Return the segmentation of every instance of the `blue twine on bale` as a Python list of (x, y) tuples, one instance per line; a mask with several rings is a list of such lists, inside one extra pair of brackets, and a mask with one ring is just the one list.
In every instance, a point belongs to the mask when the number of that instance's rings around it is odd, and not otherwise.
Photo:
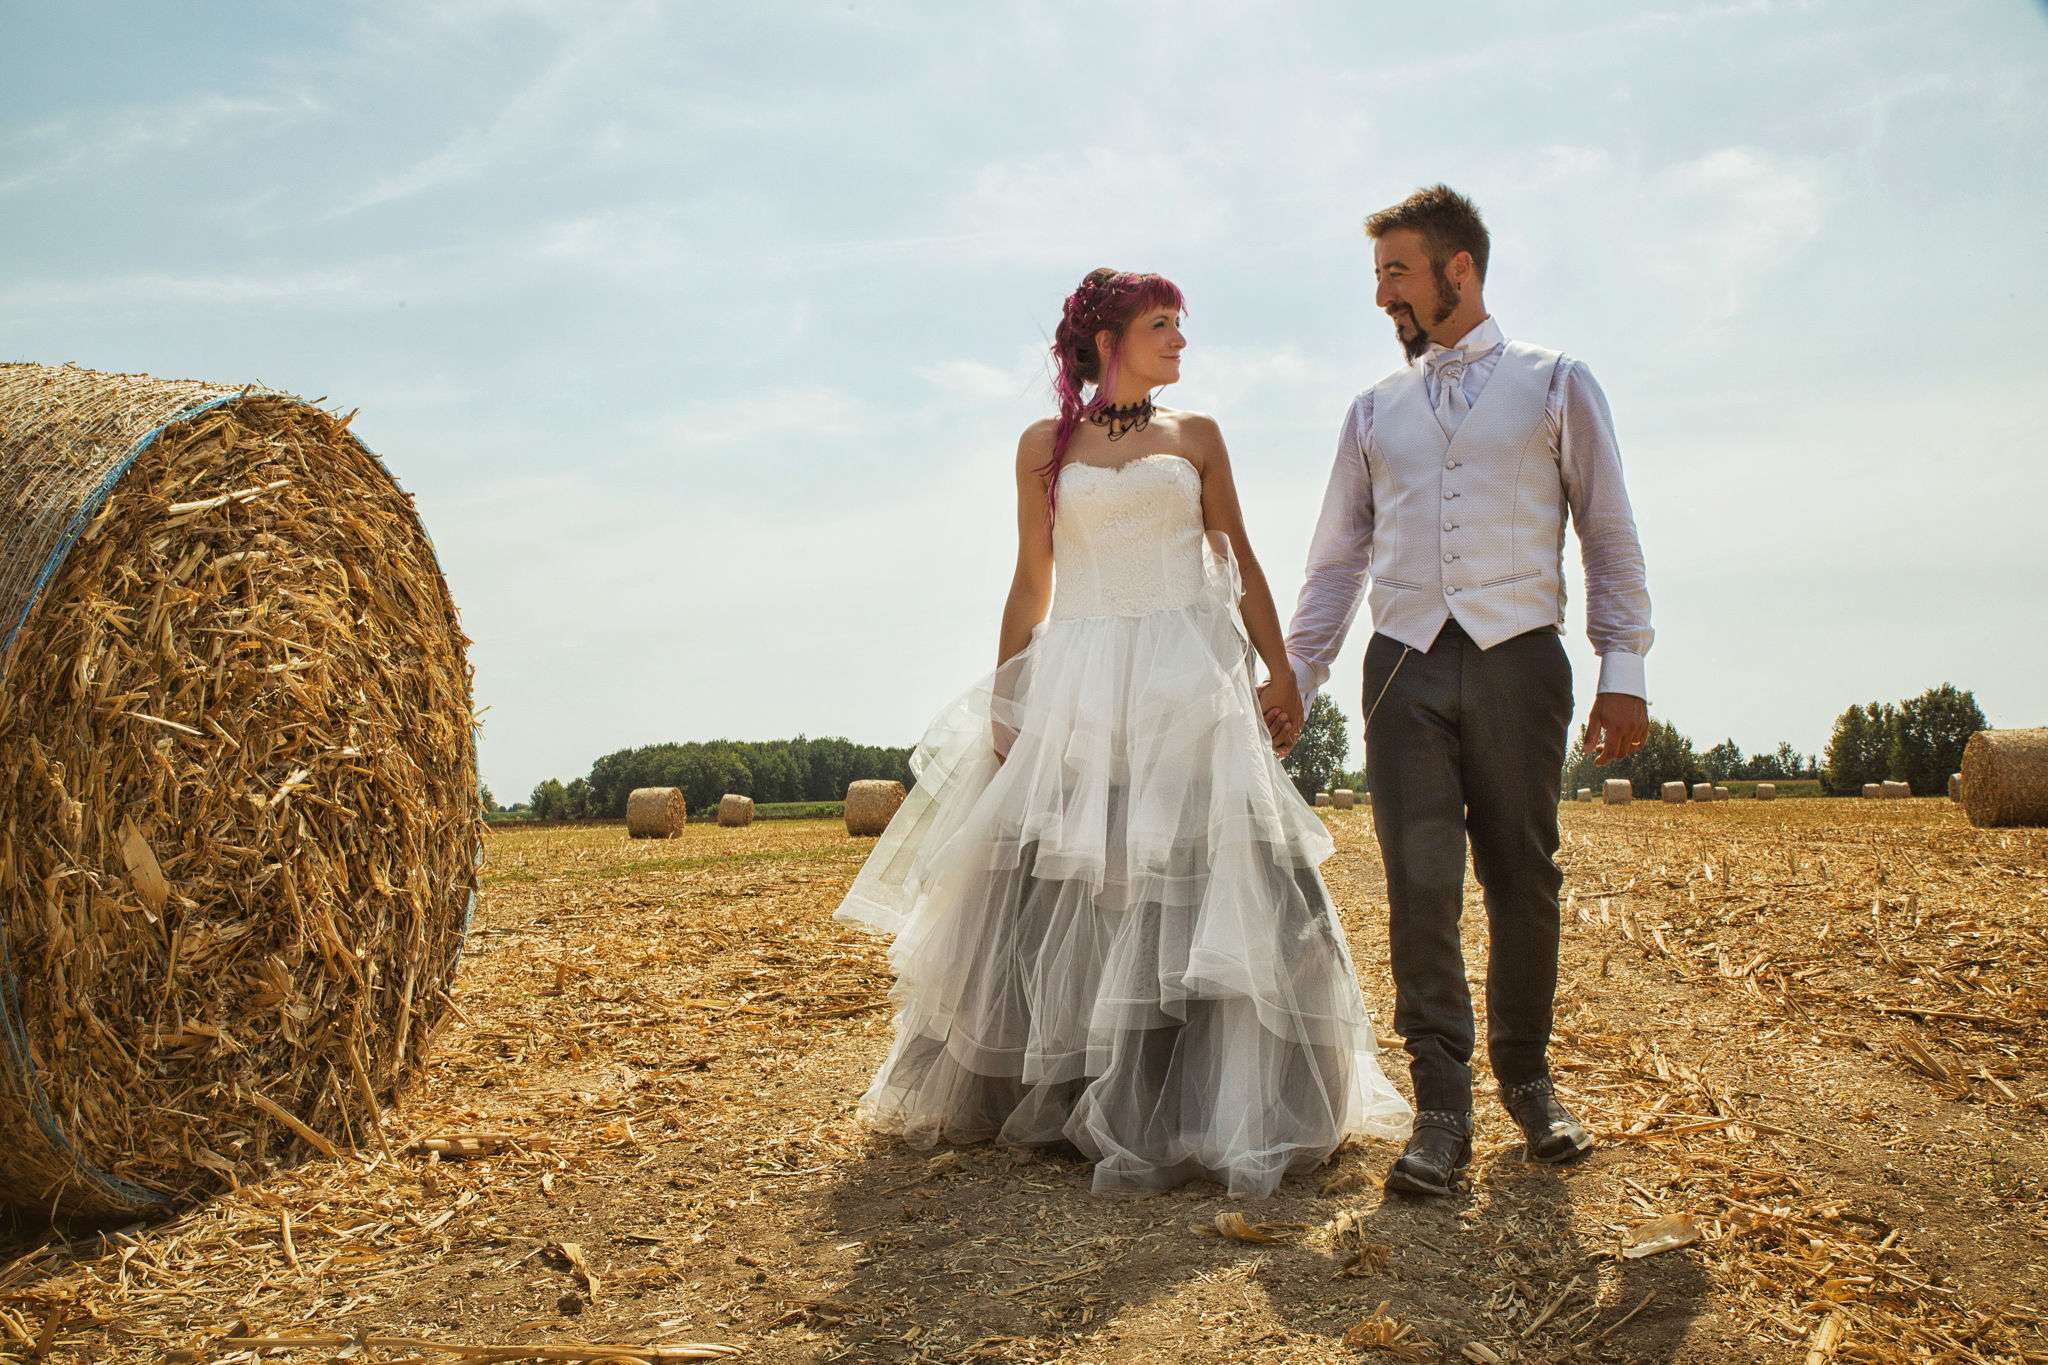
[[(0, 1039), (4, 1039), (9, 1078), (27, 1101), (33, 1118), (55, 1150), (64, 1155), (84, 1182), (138, 1212), (167, 1209), (176, 1197), (130, 1182), (89, 1162), (64, 1135), (40, 1086), (19, 1006), (19, 978), (13, 966), (4, 926), (0, 926)], [(0, 660), (4, 660), (34, 606), (90, 520), (134, 462), (170, 428), (224, 405), (258, 394), (274, 396), (250, 387), (184, 408), (141, 436), (81, 503), (38, 572), (19, 615), (0, 644)], [(468, 895), (451, 970), (458, 969), (473, 921), (477, 897), (473, 886)], [(383, 459), (350, 432), (349, 438), (397, 483)], [(419, 523), (439, 573), (441, 566), (429, 532)], [(485, 846), (479, 840), (474, 867), (481, 868)]]

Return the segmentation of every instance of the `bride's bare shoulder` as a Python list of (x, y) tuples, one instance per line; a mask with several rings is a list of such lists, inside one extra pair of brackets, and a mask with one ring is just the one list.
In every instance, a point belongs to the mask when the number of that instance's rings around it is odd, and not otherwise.
[(1210, 414), (1181, 410), (1162, 410), (1160, 414), (1173, 433), (1176, 451), (1206, 473), (1212, 459), (1225, 449), (1219, 425)]
[(1220, 428), (1215, 418), (1207, 413), (1176, 409), (1169, 410), (1161, 409), (1159, 415), (1169, 421), (1178, 433), (1200, 440), (1220, 440)]
[(1020, 470), (1037, 470), (1050, 461), (1057, 427), (1057, 419), (1045, 418), (1034, 422), (1025, 428), (1019, 440), (1017, 452), (1017, 464)]

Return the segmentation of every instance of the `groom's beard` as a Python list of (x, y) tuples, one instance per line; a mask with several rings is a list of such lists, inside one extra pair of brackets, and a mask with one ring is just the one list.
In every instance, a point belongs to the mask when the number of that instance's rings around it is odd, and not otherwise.
[(1397, 320), (1397, 337), (1401, 342), (1407, 359), (1412, 361), (1420, 357), (1429, 347), (1430, 339), (1426, 332), (1415, 322), (1412, 310), (1404, 310), (1405, 321), (1414, 330), (1404, 333), (1400, 331), (1400, 322)]
[[(1436, 285), (1437, 299), (1430, 325), (1437, 325), (1448, 319), (1461, 304), (1461, 293), (1449, 282), (1446, 272), (1432, 262), (1432, 272)], [(1400, 332), (1400, 319), (1396, 318), (1397, 338), (1401, 341), (1407, 359), (1414, 360), (1426, 352), (1431, 343), (1428, 333), (1416, 320), (1412, 307), (1404, 307), (1401, 311), (1407, 323), (1415, 329), (1405, 335)]]

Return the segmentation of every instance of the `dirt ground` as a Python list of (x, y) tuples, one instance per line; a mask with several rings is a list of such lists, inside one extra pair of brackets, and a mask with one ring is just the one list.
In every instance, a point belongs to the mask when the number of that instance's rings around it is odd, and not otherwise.
[[(1377, 1182), (1394, 1148), (1361, 1143), (1262, 1202), (1233, 1202), (1208, 1183), (1138, 1199), (1091, 1196), (1084, 1165), (983, 1147), (917, 1151), (862, 1131), (853, 1106), (890, 1040), (885, 944), (828, 918), (871, 844), (830, 821), (691, 827), (673, 842), (628, 841), (619, 828), (493, 834), (480, 914), (432, 1061), (366, 1152), (300, 1164), (157, 1225), (70, 1236), (19, 1230), (0, 1259), (0, 1359), (68, 1361), (425, 1361), (710, 1358), (650, 1349), (698, 1342), (766, 1362), (1826, 1361), (2048, 1361), (2048, 831), (1974, 831), (1945, 800), (1565, 806), (1566, 934), (1554, 1065), (1562, 1092), (1602, 1140), (1592, 1160), (1564, 1172), (1528, 1165), (1482, 1071), (1479, 1147), (1467, 1196), (1427, 1203), (1384, 1196)], [(1380, 866), (1366, 811), (1327, 812), (1340, 849), (1326, 869), (1396, 1077)], [(1471, 975), (1483, 980), (1486, 926), (1475, 886), (1465, 932)], [(1227, 1214), (1245, 1217), (1262, 1242), (1215, 1235)], [(1681, 1246), (1639, 1256), (1660, 1228)], [(467, 1136), (478, 1155), (430, 1151)]]

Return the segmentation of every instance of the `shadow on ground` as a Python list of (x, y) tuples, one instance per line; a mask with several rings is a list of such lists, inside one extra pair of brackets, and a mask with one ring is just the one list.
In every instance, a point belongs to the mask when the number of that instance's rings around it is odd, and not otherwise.
[[(842, 1285), (810, 1309), (806, 1324), (824, 1339), (816, 1360), (896, 1361), (1009, 1359), (1129, 1362), (1356, 1360), (1343, 1335), (1380, 1305), (1430, 1344), (1418, 1359), (1452, 1358), (1474, 1341), (1517, 1361), (1666, 1361), (1722, 1358), (1691, 1334), (1708, 1288), (1693, 1251), (1625, 1262), (1613, 1256), (1614, 1237), (1588, 1247), (1573, 1216), (1573, 1184), (1596, 1171), (1598, 1160), (1564, 1173), (1524, 1162), (1517, 1153), (1481, 1163), (1469, 1191), (1446, 1201), (1382, 1195), (1377, 1180), (1394, 1151), (1383, 1143), (1345, 1150), (1329, 1168), (1290, 1178), (1270, 1201), (1232, 1201), (1208, 1181), (1145, 1197), (1093, 1195), (1085, 1162), (979, 1146), (922, 1151), (879, 1137), (822, 1197), (819, 1219), (841, 1245), (860, 1244)], [(1306, 1224), (1275, 1245), (1247, 1244), (1196, 1233), (1225, 1210), (1262, 1222)], [(1361, 1241), (1386, 1246), (1384, 1269), (1360, 1275), (1342, 1270)], [(1334, 1174), (1355, 1175), (1353, 1188), (1324, 1196), (1320, 1188)], [(1348, 1210), (1354, 1228), (1333, 1241), (1330, 1224)]]

